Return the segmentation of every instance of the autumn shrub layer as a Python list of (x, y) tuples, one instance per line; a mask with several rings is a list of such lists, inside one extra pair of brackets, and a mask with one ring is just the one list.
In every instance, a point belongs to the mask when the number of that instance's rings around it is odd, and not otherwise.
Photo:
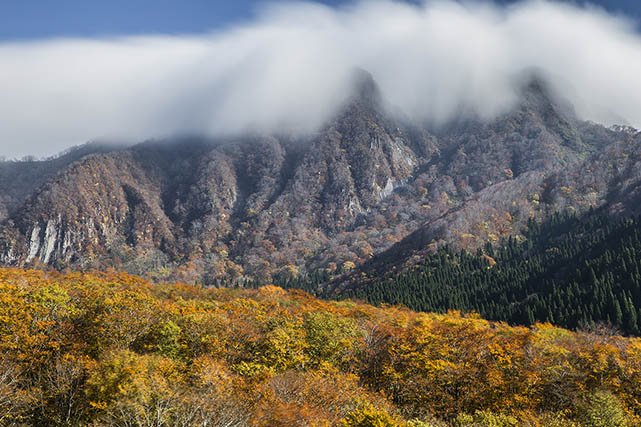
[(378, 308), (352, 302), (326, 302), (302, 293), (269, 286), (254, 290), (201, 288), (179, 284), (153, 285), (133, 276), (112, 273), (91, 275), (0, 269), (0, 425), (243, 426), (634, 426), (641, 414), (641, 340), (609, 335), (603, 331), (575, 333), (541, 323), (528, 328), (488, 322), (475, 316), (420, 314), (399, 307)]

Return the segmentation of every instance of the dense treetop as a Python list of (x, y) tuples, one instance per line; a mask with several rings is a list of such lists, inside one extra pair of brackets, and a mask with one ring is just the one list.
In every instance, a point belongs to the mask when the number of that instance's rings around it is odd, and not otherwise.
[(347, 290), (346, 295), (374, 302), (401, 303), (416, 310), (441, 311), (455, 309), (479, 312), (485, 318), (508, 321), (514, 324), (530, 325), (537, 321), (548, 322), (571, 328), (608, 322), (628, 334), (639, 334), (641, 322), (641, 221), (637, 218), (616, 219), (592, 213), (580, 218), (572, 214), (556, 214), (547, 222), (530, 221), (522, 237), (508, 239), (497, 245), (488, 244), (474, 253), (443, 248), (428, 256), (416, 267), (400, 273), (391, 272), (382, 277), (375, 275), (368, 280), (357, 278), (355, 288)]
[(379, 308), (349, 301), (331, 302), (316, 299), (305, 293), (268, 286), (253, 290), (231, 289), (208, 289), (178, 284), (153, 285), (133, 276), (113, 273), (87, 274), (0, 269), (0, 425), (241, 426), (297, 426), (318, 425), (373, 426), (635, 426), (641, 413), (641, 340), (611, 335), (604, 329), (575, 333), (543, 323), (527, 328), (486, 321), (475, 315), (416, 313), (400, 307)]

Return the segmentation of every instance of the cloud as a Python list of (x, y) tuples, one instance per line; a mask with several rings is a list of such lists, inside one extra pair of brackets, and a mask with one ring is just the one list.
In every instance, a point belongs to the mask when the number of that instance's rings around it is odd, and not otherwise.
[(625, 121), (641, 128), (641, 38), (632, 23), (593, 7), (582, 7), (547, 1), (526, 1), (502, 7), (491, 3), (442, 1), (427, 1), (419, 5), (390, 1), (364, 1), (334, 8), (313, 3), (269, 3), (252, 22), (225, 31), (197, 36), (158, 36), (97, 39), (65, 39), (0, 43), (0, 154), (14, 156), (26, 154), (49, 155), (75, 144), (97, 139), (137, 141), (176, 134), (237, 135), (246, 132), (311, 132), (329, 118), (347, 96), (354, 67), (370, 70), (387, 101), (415, 121), (441, 124), (465, 113), (490, 118), (510, 108), (517, 98), (516, 81), (529, 69), (541, 70), (560, 94), (574, 104), (580, 117), (609, 124)]

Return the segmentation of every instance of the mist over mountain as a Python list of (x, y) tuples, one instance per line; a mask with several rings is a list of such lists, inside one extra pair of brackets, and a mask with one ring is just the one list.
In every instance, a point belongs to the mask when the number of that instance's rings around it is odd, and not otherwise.
[(632, 23), (596, 8), (549, 1), (525, 1), (503, 7), (484, 2), (428, 1), (418, 4), (384, 0), (355, 2), (338, 8), (303, 2), (267, 5), (249, 22), (208, 34), (43, 40), (0, 43), (0, 138), (3, 156), (13, 157), (27, 154), (44, 157), (85, 141), (106, 140), (132, 143), (152, 138), (198, 135), (214, 138), (280, 133), (302, 138), (315, 133), (343, 107), (350, 89), (353, 68), (367, 69), (377, 80), (388, 110), (420, 127), (428, 122), (431, 129), (462, 118), (492, 120), (516, 106), (521, 86), (527, 83), (533, 71), (544, 77), (557, 94), (573, 103), (579, 117), (603, 123), (641, 125), (640, 105), (641, 41)]
[(388, 114), (384, 96), (370, 74), (361, 70), (351, 76), (356, 86), (346, 94), (348, 102), (316, 132), (303, 138), (279, 135), (216, 139), (193, 138), (146, 142), (129, 148), (110, 149), (96, 144), (44, 162), (7, 162), (0, 164), (0, 176), (27, 176), (29, 184), (16, 186), (10, 178), (0, 181), (3, 218), (0, 240), (0, 258), (5, 265), (23, 266), (44, 264), (58, 268), (118, 268), (159, 279), (174, 279), (211, 284), (241, 284), (251, 279), (264, 283), (320, 271), (337, 274), (368, 262), (374, 257), (389, 256), (394, 263), (418, 250), (446, 245), (471, 250), (509, 235), (518, 235), (532, 217), (543, 220), (558, 211), (571, 209), (579, 214), (598, 206), (615, 215), (638, 214), (641, 183), (641, 133), (626, 127), (607, 128), (578, 118), (569, 104), (561, 99), (544, 79), (535, 76), (521, 87), (516, 107), (492, 120), (466, 118), (436, 132)]

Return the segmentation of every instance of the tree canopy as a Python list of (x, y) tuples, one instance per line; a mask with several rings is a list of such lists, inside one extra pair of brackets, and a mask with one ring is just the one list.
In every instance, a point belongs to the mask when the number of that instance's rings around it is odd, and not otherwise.
[(179, 284), (152, 285), (137, 277), (114, 273), (80, 274), (0, 269), (0, 425), (231, 426), (556, 426), (638, 426), (641, 409), (641, 339), (610, 335), (607, 330), (573, 332), (540, 322), (528, 328), (487, 321), (477, 315), (452, 312), (441, 314), (417, 313), (401, 307), (378, 308), (350, 301), (325, 302), (300, 291), (267, 286), (256, 289), (207, 289)]

